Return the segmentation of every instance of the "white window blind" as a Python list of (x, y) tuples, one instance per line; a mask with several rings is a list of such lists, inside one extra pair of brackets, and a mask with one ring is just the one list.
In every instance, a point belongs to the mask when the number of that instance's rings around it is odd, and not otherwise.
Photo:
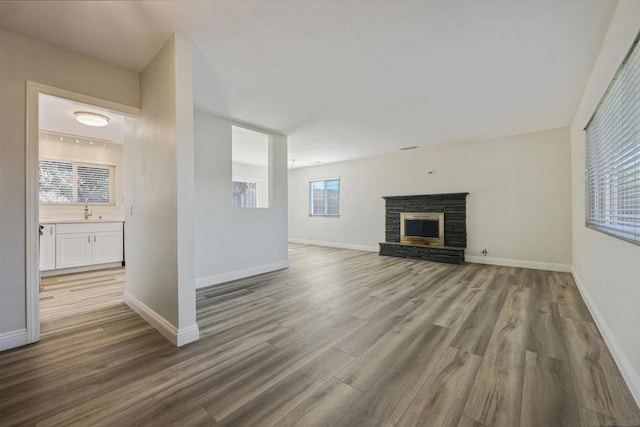
[(86, 201), (94, 203), (109, 203), (110, 199), (110, 168), (101, 166), (77, 165), (77, 200), (81, 202)]
[(309, 200), (310, 198), (309, 216), (340, 216), (340, 179), (331, 179), (329, 180), (323, 180), (311, 181), (309, 185), (310, 192)]
[(40, 159), (39, 164), (39, 202), (45, 204), (72, 204), (88, 202), (98, 204), (114, 204), (114, 167), (108, 165), (86, 164), (60, 160)]
[(45, 160), (41, 159), (39, 163), (39, 201), (42, 203), (73, 203), (74, 197), (73, 167), (72, 163), (52, 160)]
[(233, 206), (236, 208), (257, 208), (257, 184), (254, 182), (247, 182), (233, 181), (232, 184)]
[(640, 51), (636, 42), (614, 78), (586, 128), (586, 222), (589, 227), (635, 243), (640, 245)]

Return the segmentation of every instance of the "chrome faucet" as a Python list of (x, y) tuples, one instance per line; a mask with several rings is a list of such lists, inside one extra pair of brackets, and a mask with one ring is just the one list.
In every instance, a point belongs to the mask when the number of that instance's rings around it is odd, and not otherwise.
[(93, 215), (92, 213), (92, 209), (90, 212), (88, 204), (88, 199), (85, 199), (84, 212), (84, 219), (87, 220)]

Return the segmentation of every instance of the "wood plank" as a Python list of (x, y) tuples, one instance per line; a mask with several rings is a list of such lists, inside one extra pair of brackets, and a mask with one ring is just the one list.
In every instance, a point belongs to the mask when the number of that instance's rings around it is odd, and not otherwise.
[(566, 360), (566, 348), (562, 331), (561, 318), (556, 303), (550, 303), (549, 306), (551, 311), (548, 313), (541, 312), (533, 306), (530, 315), (527, 339), (527, 350), (561, 360)]
[(423, 384), (435, 367), (451, 340), (451, 331), (435, 325), (426, 327), (422, 333), (408, 344), (406, 350), (397, 354), (394, 363), (388, 364), (386, 369), (379, 371), (377, 380), (365, 394), (337, 424), (343, 426), (366, 425), (395, 425), (404, 414)]
[(504, 274), (498, 274), (496, 279), (480, 298), (478, 302), (472, 310), (454, 338), (452, 342), (452, 346), (464, 351), (483, 356), (487, 347), (506, 297), (509, 287), (509, 277)]
[(458, 427), (485, 427), (484, 425), (480, 423), (465, 416), (462, 416), (457, 426)]
[(399, 358), (404, 351), (426, 330), (433, 330), (431, 321), (436, 314), (426, 308), (424, 303), (409, 314), (394, 328), (379, 339), (366, 351), (335, 377), (363, 392), (367, 391), (379, 378), (382, 373)]
[(311, 361), (282, 380), (266, 390), (254, 399), (246, 403), (220, 420), (217, 415), (208, 410), (220, 425), (258, 425), (269, 426), (274, 424), (304, 400), (310, 396), (338, 371), (353, 360), (352, 356), (333, 348), (329, 348)]
[(581, 425), (584, 427), (597, 427), (624, 426), (626, 423), (621, 422), (613, 418), (597, 412), (589, 410), (580, 406), (579, 408), (581, 420)]
[(594, 322), (590, 314), (576, 287), (571, 287), (564, 285), (560, 285), (553, 288), (557, 301), (559, 312), (562, 317), (587, 322)]
[(465, 416), (487, 425), (506, 426), (515, 426), (520, 424), (520, 409), (522, 390), (529, 301), (532, 289), (522, 286), (511, 286), (485, 354), (475, 382), (464, 411)]
[(450, 347), (444, 353), (400, 420), (399, 425), (406, 426), (423, 426), (426, 421), (435, 426), (450, 426), (455, 427), (459, 423), (464, 406), (472, 387), (481, 361), (481, 357), (473, 354), (464, 352)]
[(576, 386), (576, 394), (579, 405), (589, 409), (627, 423), (640, 423), (640, 412), (631, 397), (613, 359), (594, 324), (590, 323), (563, 318), (562, 325), (568, 352), (568, 358), (572, 373), (573, 382)]
[(580, 426), (580, 419), (569, 370), (562, 361), (527, 351), (524, 378), (521, 413), (521, 427), (555, 426)]
[(426, 301), (412, 299), (404, 304), (389, 315), (381, 319), (370, 321), (347, 336), (335, 345), (335, 347), (347, 353), (355, 356), (359, 356), (393, 328), (401, 322), (403, 318), (423, 304)]
[(299, 426), (312, 427), (318, 427), (332, 425), (336, 424), (344, 415), (362, 396), (361, 392), (342, 382), (332, 377), (331, 379), (298, 405), (283, 418), (275, 424), (280, 427), (295, 427)]

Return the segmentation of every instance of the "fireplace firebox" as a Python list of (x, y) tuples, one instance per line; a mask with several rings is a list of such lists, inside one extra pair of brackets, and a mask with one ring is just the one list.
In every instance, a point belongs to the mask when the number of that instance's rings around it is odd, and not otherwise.
[(429, 245), (444, 246), (444, 212), (400, 212), (400, 241), (404, 243), (414, 244)]

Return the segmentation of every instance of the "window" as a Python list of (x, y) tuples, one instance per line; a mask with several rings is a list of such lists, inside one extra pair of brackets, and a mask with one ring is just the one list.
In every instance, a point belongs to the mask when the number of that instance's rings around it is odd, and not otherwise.
[(340, 179), (329, 179), (327, 180), (311, 181), (309, 185), (310, 192), (309, 216), (340, 216)]
[(86, 201), (96, 204), (114, 204), (113, 182), (114, 178), (114, 166), (79, 163), (61, 160), (39, 159), (39, 201), (43, 204), (80, 204)]
[(640, 52), (635, 44), (618, 71), (589, 122), (586, 129), (586, 223), (589, 227), (640, 245)]
[(256, 208), (257, 196), (257, 186), (255, 182), (241, 182), (233, 181), (233, 206), (236, 208)]

